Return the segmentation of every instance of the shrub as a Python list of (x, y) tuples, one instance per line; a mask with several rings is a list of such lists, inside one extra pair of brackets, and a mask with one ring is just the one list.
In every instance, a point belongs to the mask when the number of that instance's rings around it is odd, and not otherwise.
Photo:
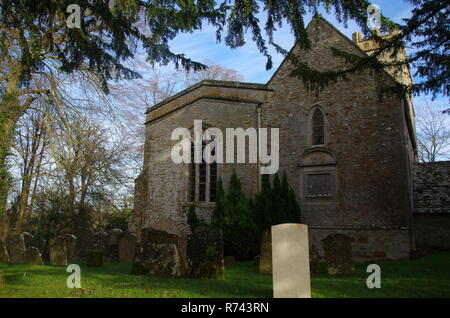
[(202, 219), (197, 216), (195, 204), (191, 204), (188, 209), (187, 216), (187, 222), (193, 232), (197, 227), (202, 226), (207, 226), (207, 223)]
[(297, 202), (294, 191), (287, 181), (287, 177), (284, 172), (281, 181), (277, 173), (275, 175), (271, 184), (269, 175), (262, 175), (262, 188), (260, 193), (256, 194), (254, 202), (252, 207), (253, 211), (253, 217), (256, 227), (257, 236), (260, 240), (264, 231), (269, 229), (274, 225), (285, 223), (299, 223), (301, 216), (300, 208)]
[(120, 210), (114, 210), (111, 214), (107, 215), (107, 222), (106, 229), (105, 229), (107, 232), (112, 229), (120, 229), (125, 232), (128, 230), (128, 220), (130, 215), (132, 211), (129, 209), (124, 209)]
[(212, 224), (221, 228), (223, 233), (224, 241), (224, 249), (225, 255), (232, 255), (241, 260), (248, 260), (253, 258), (257, 253), (257, 247), (254, 234), (256, 228), (252, 218), (251, 201), (247, 199), (242, 189), (241, 184), (235, 172), (231, 175), (228, 193), (224, 192), (221, 180), (219, 178), (216, 202), (216, 207), (214, 211)]

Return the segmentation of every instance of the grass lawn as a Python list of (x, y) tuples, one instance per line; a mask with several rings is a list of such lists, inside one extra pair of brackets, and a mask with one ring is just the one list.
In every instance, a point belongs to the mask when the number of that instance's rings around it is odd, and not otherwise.
[[(0, 298), (13, 297), (104, 297), (166, 297), (170, 298), (181, 297), (189, 298), (202, 297), (272, 297), (272, 277), (258, 274), (256, 265), (252, 262), (241, 262), (226, 267), (226, 277), (222, 280), (198, 280), (182, 278), (161, 278), (145, 276), (137, 276), (130, 274), (131, 265), (122, 263), (109, 263), (101, 268), (91, 268), (81, 265), (81, 290), (71, 290), (66, 287), (66, 280), (69, 274), (64, 267), (32, 265), (6, 265), (0, 264), (0, 269), (4, 272), (6, 283), (6, 288), (0, 290)], [(378, 263), (381, 267), (381, 289), (368, 289), (365, 282), (367, 277), (365, 264), (356, 265), (357, 272), (356, 276), (334, 277), (327, 275), (323, 266), (319, 274), (312, 277), (312, 291), (313, 297), (450, 297), (450, 253), (441, 252), (416, 260)]]

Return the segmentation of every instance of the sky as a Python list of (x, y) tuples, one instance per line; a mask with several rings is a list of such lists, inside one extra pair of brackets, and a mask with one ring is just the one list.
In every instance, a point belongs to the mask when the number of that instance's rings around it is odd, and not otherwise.
[[(215, 31), (212, 27), (206, 26), (203, 30), (190, 34), (183, 34), (178, 36), (171, 43), (171, 49), (177, 53), (183, 53), (188, 57), (197, 61), (201, 61), (207, 59), (220, 64), (225, 67), (235, 69), (244, 76), (244, 82), (266, 83), (281, 63), (284, 57), (280, 54), (276, 53), (274, 49), (270, 50), (273, 60), (273, 67), (270, 71), (265, 69), (266, 59), (259, 51), (249, 35), (246, 36), (247, 42), (243, 47), (235, 49), (231, 49), (223, 43), (216, 43), (216, 38)], [(396, 22), (401, 22), (403, 19), (411, 16), (412, 5), (408, 2), (403, 0), (377, 0), (373, 2), (381, 8), (381, 13)], [(353, 21), (349, 21), (347, 27), (337, 22), (332, 12), (328, 15), (324, 10), (320, 10), (321, 15), (336, 27), (345, 35), (350, 38), (354, 32), (361, 31)], [(277, 43), (281, 45), (284, 49), (289, 50), (294, 44), (294, 38), (288, 26), (284, 26), (275, 33), (274, 38)], [(450, 103), (448, 97), (438, 97), (434, 104), (444, 107)], [(431, 96), (422, 96), (415, 98), (416, 105), (424, 99), (431, 100)], [(305, 17), (305, 22), (308, 23), (312, 19), (312, 14), (308, 13)]]

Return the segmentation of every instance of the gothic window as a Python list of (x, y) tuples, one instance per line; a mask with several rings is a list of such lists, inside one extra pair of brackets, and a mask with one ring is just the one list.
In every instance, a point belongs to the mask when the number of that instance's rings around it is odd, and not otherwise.
[[(189, 200), (192, 202), (216, 202), (217, 182), (217, 163), (215, 162), (209, 164), (204, 161), (203, 154), (201, 163), (194, 163), (194, 143), (191, 143), (191, 162), (189, 168)], [(202, 154), (207, 143), (203, 142), (202, 145)], [(215, 156), (215, 149), (213, 149), (211, 155)]]
[(321, 145), (325, 143), (324, 136), (325, 125), (324, 124), (324, 116), (322, 112), (318, 109), (316, 109), (313, 114), (312, 123), (312, 145)]

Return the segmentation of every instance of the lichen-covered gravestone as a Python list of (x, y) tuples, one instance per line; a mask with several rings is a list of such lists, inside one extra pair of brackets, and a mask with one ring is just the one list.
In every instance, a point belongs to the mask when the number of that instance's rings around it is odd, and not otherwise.
[(223, 245), (223, 237), (220, 229), (212, 228), (202, 226), (196, 228), (188, 238), (187, 247), (187, 255), (191, 267), (190, 272), (190, 276), (194, 278), (207, 279), (214, 279), (223, 278), (224, 272)]
[(59, 266), (66, 266), (67, 264), (67, 251), (66, 240), (64, 236), (56, 236), (58, 237), (54, 237), (49, 240), (49, 251), (50, 265)]
[(96, 232), (94, 238), (94, 249), (97, 250), (105, 250), (108, 236), (108, 233), (107, 233), (103, 231), (99, 231), (101, 232)]
[(230, 265), (235, 263), (236, 261), (234, 256), (224, 256), (224, 264), (226, 265)]
[(355, 273), (355, 268), (352, 262), (352, 257), (351, 238), (345, 235), (341, 234), (331, 234), (322, 240), (323, 244), (324, 254), (325, 261), (327, 265), (328, 273), (331, 275), (351, 275)]
[(0, 289), (6, 288), (5, 287), (5, 281), (3, 272), (0, 270)]
[(179, 236), (150, 228), (144, 228), (141, 232), (141, 242), (137, 244), (132, 269), (133, 274), (140, 274), (164, 277), (178, 277), (186, 275), (187, 271), (187, 263), (182, 254), (179, 247)]
[(27, 232), (23, 232), (22, 234), (24, 238), (25, 248), (26, 249), (27, 249), (34, 246), (34, 236), (31, 234)]
[(319, 264), (320, 260), (320, 256), (315, 246), (313, 245), (312, 244), (309, 250), (309, 254), (310, 270), (311, 275), (319, 273), (318, 272)]
[(125, 262), (129, 263), (133, 262), (134, 256), (137, 240), (137, 236), (133, 233), (128, 232), (121, 237), (119, 241), (119, 262)]
[(10, 258), (7, 250), (6, 245), (1, 239), (0, 241), (0, 264), (9, 264), (10, 262)]
[(108, 234), (105, 251), (105, 257), (107, 261), (116, 262), (120, 261), (119, 260), (119, 241), (122, 235), (123, 235), (123, 231), (120, 229), (112, 229)]
[(91, 250), (93, 251), (89, 251), (87, 259), (86, 264), (88, 267), (99, 267), (103, 266), (104, 256), (104, 251), (100, 250)]
[(64, 237), (66, 241), (67, 253), (67, 257), (69, 261), (74, 261), (78, 259), (77, 255), (76, 254), (77, 238), (75, 235), (71, 234), (64, 234), (63, 237)]
[(271, 234), (271, 230), (268, 230), (263, 232), (261, 243), (261, 246), (259, 262), (259, 271), (261, 274), (270, 275), (272, 274), (272, 257)]
[(7, 238), (7, 247), (10, 259), (11, 264), (27, 264), (26, 250), (24, 238), (22, 234), (10, 234)]
[(42, 257), (40, 252), (38, 248), (34, 247), (28, 247), (26, 250), (26, 254), (27, 264), (29, 264), (42, 265), (43, 263)]

